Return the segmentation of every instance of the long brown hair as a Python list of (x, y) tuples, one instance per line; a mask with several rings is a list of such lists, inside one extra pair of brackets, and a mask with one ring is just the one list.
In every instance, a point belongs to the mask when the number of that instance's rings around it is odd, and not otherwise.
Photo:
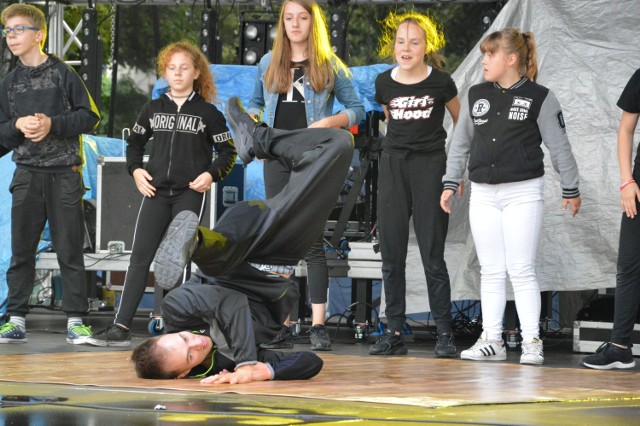
[(284, 14), (285, 6), (289, 3), (295, 3), (303, 7), (311, 15), (311, 24), (310, 33), (307, 41), (308, 55), (308, 62), (305, 72), (316, 92), (322, 91), (325, 87), (332, 91), (334, 85), (335, 73), (341, 70), (349, 74), (348, 68), (332, 51), (327, 28), (323, 12), (314, 0), (285, 0), (281, 8), (278, 20), (277, 34), (272, 51), (272, 58), (265, 74), (265, 84), (268, 91), (272, 93), (285, 93), (293, 83), (290, 71), (291, 67), (291, 46), (285, 30), (284, 21)]
[(217, 101), (217, 91), (214, 80), (209, 68), (209, 63), (206, 57), (198, 47), (188, 40), (183, 40), (168, 45), (161, 50), (157, 58), (157, 70), (158, 74), (164, 76), (168, 62), (175, 53), (181, 52), (189, 55), (192, 59), (195, 67), (199, 72), (199, 76), (194, 82), (194, 91), (198, 92), (202, 97), (211, 102)]
[(516, 54), (519, 66), (519, 72), (521, 76), (525, 76), (530, 80), (536, 82), (538, 74), (536, 46), (533, 33), (529, 32), (522, 32), (516, 28), (506, 28), (487, 35), (480, 44), (480, 49), (483, 54), (486, 52), (495, 53), (499, 48), (506, 54)]

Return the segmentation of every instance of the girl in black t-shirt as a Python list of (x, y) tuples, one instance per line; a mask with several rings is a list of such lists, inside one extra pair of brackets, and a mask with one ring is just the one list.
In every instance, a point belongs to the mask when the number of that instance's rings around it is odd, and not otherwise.
[(631, 338), (640, 305), (640, 234), (640, 219), (638, 215), (640, 196), (638, 184), (640, 180), (640, 146), (632, 169), (633, 136), (640, 117), (640, 69), (638, 69), (628, 82), (617, 104), (623, 110), (618, 135), (618, 153), (620, 172), (620, 190), (621, 206), (623, 211), (620, 234), (613, 328), (610, 342), (603, 344), (595, 354), (585, 357), (582, 362), (583, 367), (606, 370), (615, 368), (624, 369), (633, 368), (635, 364), (631, 348)]
[(436, 323), (438, 340), (435, 350), (436, 357), (454, 357), (456, 353), (452, 330), (450, 281), (444, 257), (444, 247), (448, 225), (448, 216), (438, 206), (446, 163), (445, 144), (446, 132), (442, 126), (446, 108), (456, 123), (460, 107), (456, 86), (450, 76), (442, 70), (442, 59), (436, 52), (445, 45), (444, 36), (431, 19), (418, 13), (410, 12), (401, 15), (391, 14), (384, 20), (380, 55), (395, 60), (396, 66), (378, 76), (375, 83), (376, 101), (382, 104), (388, 124), (379, 165), (378, 200), (378, 221), (388, 328), (378, 341), (370, 347), (370, 355), (398, 355), (408, 353), (401, 332), (406, 319), (406, 281), (405, 274), (410, 218), (412, 217), (426, 277), (430, 307)]

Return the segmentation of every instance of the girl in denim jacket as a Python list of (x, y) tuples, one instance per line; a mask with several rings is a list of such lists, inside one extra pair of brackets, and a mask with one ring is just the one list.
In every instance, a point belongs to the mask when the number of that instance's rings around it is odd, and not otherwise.
[[(353, 87), (350, 74), (346, 66), (332, 51), (323, 12), (313, 0), (285, 0), (280, 12), (276, 40), (272, 50), (261, 59), (258, 68), (258, 75), (253, 94), (248, 106), (248, 112), (255, 118), (261, 117), (262, 121), (275, 128), (291, 130), (309, 127), (350, 127), (360, 122), (364, 117), (364, 108)], [(331, 342), (324, 326), (325, 306), (327, 300), (328, 274), (322, 234), (305, 257), (308, 267), (308, 282), (312, 307), (312, 317), (311, 342), (313, 350), (331, 350)], [(264, 169), (265, 190), (267, 198), (271, 198), (279, 193), (288, 181), (293, 165), (281, 159), (265, 160)], [(292, 334), (286, 329), (282, 341), (276, 342), (274, 347), (292, 347)], [(336, 98), (346, 108), (333, 116), (333, 103)]]

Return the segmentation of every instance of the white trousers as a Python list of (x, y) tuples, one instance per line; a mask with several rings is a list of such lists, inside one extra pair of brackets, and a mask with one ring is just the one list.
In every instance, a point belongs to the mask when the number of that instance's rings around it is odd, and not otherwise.
[(540, 292), (535, 269), (537, 247), (542, 222), (544, 181), (541, 177), (535, 179), (519, 182), (492, 185), (472, 183), (470, 199), (470, 224), (481, 269), (481, 302), (484, 331), (488, 340), (498, 340), (502, 338), (504, 312), (506, 303), (506, 277), (508, 272), (512, 284), (517, 312), (520, 320), (522, 337), (527, 342), (539, 336), (539, 320), (541, 305)]

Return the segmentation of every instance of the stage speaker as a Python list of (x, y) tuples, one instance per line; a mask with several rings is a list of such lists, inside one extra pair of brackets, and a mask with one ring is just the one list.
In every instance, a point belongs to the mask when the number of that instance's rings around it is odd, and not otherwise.
[(275, 17), (271, 14), (242, 13), (240, 17), (240, 38), (239, 61), (241, 65), (257, 65), (261, 58), (272, 48), (277, 32), (277, 26)]
[(348, 0), (329, 0), (329, 31), (331, 46), (334, 53), (344, 61), (347, 62), (348, 54), (347, 36), (348, 26)]
[(83, 11), (82, 16), (82, 35), (80, 75), (81, 78), (98, 109), (100, 109), (101, 99), (101, 85), (103, 44), (99, 37), (97, 23), (98, 13), (96, 9), (88, 8)]
[[(97, 203), (95, 249), (97, 253), (113, 253), (130, 252), (132, 247), (134, 230), (140, 206), (142, 202), (142, 197), (126, 168), (126, 159), (122, 157), (99, 157), (97, 171)], [(213, 227), (216, 221), (228, 207), (244, 199), (245, 187), (245, 167), (240, 163), (236, 163), (227, 177), (221, 182), (215, 183), (207, 194), (206, 204), (201, 221), (202, 226)]]
[(210, 63), (214, 64), (218, 64), (222, 63), (222, 44), (217, 30), (218, 26), (218, 16), (215, 10), (211, 9), (204, 9), (201, 16), (202, 20), (202, 25), (200, 33), (200, 46), (202, 51), (207, 57)]

